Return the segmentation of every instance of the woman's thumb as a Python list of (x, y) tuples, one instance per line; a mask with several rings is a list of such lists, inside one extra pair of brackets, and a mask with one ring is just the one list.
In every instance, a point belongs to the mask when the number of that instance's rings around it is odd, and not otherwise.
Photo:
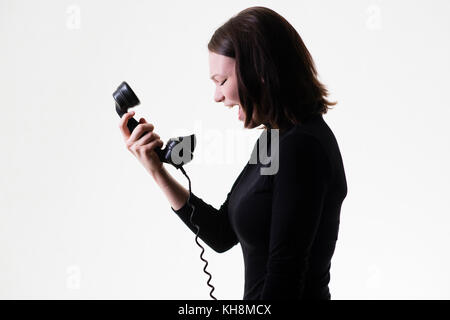
[(146, 123), (146, 120), (144, 118), (140, 118), (139, 123)]

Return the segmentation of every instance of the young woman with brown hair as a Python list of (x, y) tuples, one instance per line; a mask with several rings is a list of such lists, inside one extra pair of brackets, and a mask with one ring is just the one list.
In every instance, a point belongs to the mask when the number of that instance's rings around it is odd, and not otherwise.
[[(208, 44), (211, 79), (216, 83), (215, 102), (223, 102), (227, 107), (239, 106), (239, 118), (247, 129), (262, 126), (263, 133), (279, 129), (278, 154), (278, 169), (274, 174), (262, 175), (260, 170), (265, 164), (248, 162), (237, 178), (221, 207), (217, 210), (193, 193), (189, 200), (195, 207), (194, 221), (200, 228), (199, 237), (217, 252), (225, 252), (240, 242), (243, 252), (245, 267), (245, 285), (243, 295), (243, 300), (274, 299), (330, 299), (329, 283), (331, 261), (338, 236), (341, 205), (347, 193), (347, 186), (342, 158), (335, 136), (322, 117), (333, 103), (326, 100), (327, 90), (318, 80), (313, 59), (296, 30), (282, 17), (272, 10), (264, 7), (251, 7), (240, 12), (216, 30)], [(162, 147), (162, 142), (154, 131), (154, 126), (141, 119), (141, 123), (130, 136), (126, 123), (133, 114), (129, 112), (122, 117), (120, 126), (128, 148), (152, 175), (167, 197), (172, 209), (193, 232), (198, 232), (189, 219), (192, 209), (187, 202), (190, 193), (169, 174), (153, 151), (156, 146)], [(144, 131), (154, 132), (138, 139)], [(271, 146), (271, 134), (267, 142)]]

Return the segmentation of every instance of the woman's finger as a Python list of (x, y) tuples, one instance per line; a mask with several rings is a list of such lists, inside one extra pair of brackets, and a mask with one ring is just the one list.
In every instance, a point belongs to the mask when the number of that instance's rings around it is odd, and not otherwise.
[(147, 151), (155, 149), (157, 147), (162, 147), (164, 143), (163, 142), (162, 140), (158, 139), (156, 140), (154, 140), (142, 147), (143, 149), (143, 150)]
[(145, 145), (154, 140), (160, 139), (160, 137), (157, 133), (153, 132), (148, 132), (150, 133), (147, 133), (136, 142), (136, 146), (138, 146)]
[(153, 131), (154, 127), (153, 124), (147, 123), (140, 123), (142, 124), (138, 124), (131, 134), (129, 138), (128, 139), (128, 143), (132, 143), (138, 140), (145, 132), (149, 131)]
[(130, 111), (130, 112), (124, 114), (121, 118), (119, 123), (119, 127), (125, 140), (127, 140), (130, 136), (131, 133), (130, 132), (127, 126), (127, 124), (130, 118), (134, 116), (134, 111)]

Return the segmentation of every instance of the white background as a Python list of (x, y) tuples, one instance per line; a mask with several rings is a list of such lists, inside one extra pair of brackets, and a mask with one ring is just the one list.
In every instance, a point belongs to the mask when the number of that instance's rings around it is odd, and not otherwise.
[[(193, 234), (172, 211), (165, 197), (142, 166), (126, 148), (118, 127), (119, 119), (114, 109), (112, 93), (123, 80), (127, 80), (142, 102), (135, 118), (144, 117), (155, 126), (163, 141), (179, 135), (197, 134), (197, 147), (194, 160), (185, 168), (191, 177), (193, 192), (218, 209), (247, 159), (260, 130), (245, 130), (237, 117), (237, 108), (230, 110), (213, 101), (214, 85), (209, 77), (207, 44), (215, 29), (241, 10), (254, 5), (267, 6), (284, 16), (298, 31), (315, 60), (320, 78), (338, 104), (324, 116), (339, 142), (347, 175), (348, 195), (342, 206), (340, 234), (332, 264), (330, 288), (333, 299), (450, 299), (449, 218), (450, 151), (448, 122), (449, 114), (450, 2), (446, 0), (422, 1), (331, 1), (36, 1), (0, 0), (0, 92), (1, 114), (0, 137), (0, 299), (209, 299), (209, 289)], [(218, 299), (243, 299), (244, 269), (241, 249), (239, 245), (220, 255), (208, 247), (205, 252)], [(187, 187), (187, 181), (180, 171), (166, 166), (176, 179)]]

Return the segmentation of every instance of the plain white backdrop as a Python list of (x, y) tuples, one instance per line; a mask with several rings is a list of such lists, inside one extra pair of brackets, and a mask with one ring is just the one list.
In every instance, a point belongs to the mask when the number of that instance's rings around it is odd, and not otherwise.
[[(166, 198), (142, 166), (126, 148), (118, 127), (119, 118), (115, 112), (112, 93), (124, 79), (128, 82), (141, 100), (136, 117), (146, 117), (164, 141), (179, 135), (197, 134), (197, 145), (194, 160), (185, 168), (191, 177), (193, 192), (218, 209), (247, 160), (260, 131), (244, 129), (237, 117), (237, 107), (230, 110), (213, 101), (214, 85), (209, 78), (207, 43), (216, 29), (239, 11), (254, 5), (267, 6), (285, 17), (297, 30), (314, 58), (321, 79), (338, 104), (323, 117), (335, 134), (341, 149), (347, 176), (348, 194), (342, 206), (340, 234), (332, 264), (330, 288), (333, 299), (450, 299), (450, 201), (449, 84), (450, 62), (450, 1), (422, 1), (379, 0), (315, 1), (38, 1), (0, 0), (0, 77), (1, 109), (0, 142), (0, 299), (209, 299), (209, 289), (193, 234), (172, 211)], [(239, 245), (220, 255), (207, 246), (205, 255), (217, 299), (243, 299), (244, 269), (241, 249)], [(179, 170), (165, 166), (187, 188), (187, 181)]]

